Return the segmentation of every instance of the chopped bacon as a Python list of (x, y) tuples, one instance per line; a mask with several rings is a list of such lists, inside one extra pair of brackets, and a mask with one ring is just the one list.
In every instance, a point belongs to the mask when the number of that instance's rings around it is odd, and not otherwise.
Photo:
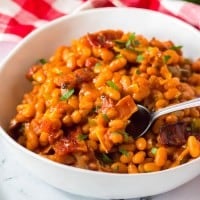
[(81, 132), (81, 131), (80, 127), (75, 128), (77, 129), (70, 130), (67, 136), (63, 136), (63, 138), (62, 138), (55, 143), (54, 148), (55, 152), (59, 155), (65, 155), (74, 152), (85, 152), (87, 151), (87, 147), (84, 141), (79, 141), (78, 137)]
[(186, 123), (182, 122), (179, 122), (179, 123), (167, 125), (162, 127), (160, 131), (160, 143), (166, 145), (176, 146), (180, 146), (186, 144), (187, 140), (187, 138), (191, 135), (195, 136), (199, 141), (200, 139), (200, 132), (191, 129), (191, 124)]
[(75, 69), (74, 74), (76, 78), (76, 84), (80, 84), (84, 82), (88, 82), (92, 80), (94, 76), (94, 74), (90, 69), (86, 68), (81, 68), (76, 70)]
[(79, 69), (78, 69), (73, 72), (66, 74), (67, 75), (62, 75), (56, 78), (55, 80), (55, 84), (61, 87), (61, 86), (66, 85), (70, 88), (74, 88), (79, 86), (80, 85), (85, 82), (88, 82), (92, 80), (94, 76), (94, 74), (91, 69), (85, 68), (81, 68)]
[(119, 114), (118, 118), (126, 120), (130, 118), (132, 114), (136, 112), (138, 109), (138, 108), (133, 99), (130, 95), (128, 95), (124, 97), (120, 100), (119, 101), (115, 106), (115, 107), (117, 110)]
[(184, 123), (175, 123), (177, 124), (173, 124), (167, 125), (162, 127), (160, 131), (160, 142), (165, 145), (179, 146), (185, 144), (186, 142), (186, 136), (185, 132), (186, 128), (186, 124)]
[(101, 106), (100, 110), (102, 113), (106, 113), (108, 109), (114, 107), (114, 101), (110, 98), (106, 96), (102, 96), (101, 98), (102, 102), (102, 106)]
[(85, 82), (88, 82), (92, 80), (94, 76), (94, 72), (91, 70), (87, 68), (81, 68), (79, 69), (78, 69), (73, 72), (69, 73), (65, 75), (62, 75), (56, 78), (55, 80), (55, 84), (61, 87), (64, 85), (66, 85), (70, 88), (74, 88), (79, 86), (80, 85)]
[(102, 47), (106, 48), (110, 48), (114, 46), (113, 40), (120, 39), (123, 33), (122, 31), (104, 30), (106, 31), (100, 31), (96, 33), (92, 34), (89, 34), (88, 32), (87, 38), (91, 46)]

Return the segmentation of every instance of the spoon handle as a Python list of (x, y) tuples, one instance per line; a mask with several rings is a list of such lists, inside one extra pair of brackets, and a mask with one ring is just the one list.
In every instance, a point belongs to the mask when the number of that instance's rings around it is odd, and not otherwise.
[(173, 105), (160, 109), (152, 114), (152, 120), (154, 120), (159, 117), (166, 114), (180, 110), (182, 110), (188, 108), (196, 107), (200, 106), (200, 98), (196, 98), (194, 99), (180, 103)]

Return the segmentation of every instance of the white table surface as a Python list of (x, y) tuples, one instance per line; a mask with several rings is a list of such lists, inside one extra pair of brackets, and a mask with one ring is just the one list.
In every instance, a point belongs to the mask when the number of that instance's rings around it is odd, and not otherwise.
[[(45, 183), (36, 177), (32, 174), (18, 162), (14, 154), (11, 158), (5, 150), (6, 144), (0, 137), (0, 200), (98, 200), (85, 197), (76, 196), (57, 189)], [(200, 175), (198, 177), (186, 184), (169, 192), (155, 196), (150, 198), (152, 200), (200, 200)], [(15, 45), (14, 43), (9, 43), (3, 42), (5, 43), (0, 42), (0, 60), (1, 62), (4, 58)], [(153, 183), (149, 186), (153, 188)]]

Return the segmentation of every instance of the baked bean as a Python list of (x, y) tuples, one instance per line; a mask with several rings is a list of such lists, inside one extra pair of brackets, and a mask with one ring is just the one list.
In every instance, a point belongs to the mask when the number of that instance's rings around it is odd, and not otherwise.
[(160, 167), (164, 166), (167, 160), (167, 151), (165, 147), (159, 147), (156, 152), (155, 157), (155, 164)]
[(144, 167), (144, 171), (147, 172), (153, 172), (161, 170), (160, 169), (159, 165), (158, 167), (154, 162), (148, 162), (150, 163), (145, 163), (143, 167)]
[(133, 163), (138, 164), (143, 163), (144, 159), (145, 159), (146, 153), (144, 151), (141, 151), (137, 152), (137, 153), (133, 155), (132, 160)]
[(126, 152), (126, 153), (121, 155), (120, 157), (120, 161), (125, 164), (128, 163), (130, 163), (132, 159), (133, 153), (134, 152)]
[(138, 173), (138, 169), (136, 165), (132, 163), (131, 162), (128, 166), (128, 172), (129, 174)]
[(147, 146), (147, 143), (145, 138), (141, 137), (137, 139), (136, 142), (136, 148), (139, 150), (145, 150)]
[(174, 114), (171, 114), (167, 115), (165, 119), (167, 124), (174, 124), (178, 122), (178, 117)]
[(109, 69), (113, 72), (118, 70), (124, 68), (127, 63), (127, 61), (124, 57), (120, 57), (118, 58), (117, 58), (110, 63), (109, 65)]
[(199, 156), (200, 154), (200, 142), (194, 137), (196, 136), (189, 136), (187, 141), (188, 149), (189, 147), (189, 152), (192, 158), (195, 158)]
[(112, 132), (110, 135), (110, 139), (114, 144), (118, 144), (123, 142), (123, 137), (121, 133), (117, 132)]
[(127, 173), (128, 171), (128, 169), (126, 165), (122, 163), (118, 162), (116, 162), (112, 164), (111, 167), (112, 171), (116, 173)]

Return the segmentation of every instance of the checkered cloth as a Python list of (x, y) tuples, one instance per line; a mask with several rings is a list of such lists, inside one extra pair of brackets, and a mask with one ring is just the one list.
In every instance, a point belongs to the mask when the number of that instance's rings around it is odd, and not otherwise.
[(182, 1), (174, 0), (1, 0), (0, 11), (0, 41), (5, 41), (18, 42), (24, 37), (36, 28), (40, 27), (48, 22), (65, 15), (68, 15), (72, 13), (75, 13), (81, 10), (94, 8), (99, 7), (115, 7), (113, 6), (122, 7), (127, 6), (131, 7), (148, 8), (146, 9), (156, 10), (160, 12), (175, 16), (175, 17), (179, 18), (200, 29), (200, 5), (190, 3)]

